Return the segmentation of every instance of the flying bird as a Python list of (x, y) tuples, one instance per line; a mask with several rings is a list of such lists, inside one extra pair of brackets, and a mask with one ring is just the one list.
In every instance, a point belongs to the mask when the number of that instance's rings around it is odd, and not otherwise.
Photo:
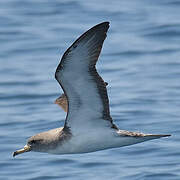
[(64, 91), (64, 95), (59, 99), (64, 100), (62, 107), (67, 112), (64, 127), (61, 127), (37, 134), (29, 138), (26, 145), (21, 149), (14, 152), (13, 156), (29, 151), (42, 152), (54, 154), (68, 154), (85, 153), (131, 145), (158, 138), (169, 136), (168, 134), (147, 134), (122, 130), (119, 129), (114, 123), (111, 117), (109, 107), (109, 102), (107, 93), (106, 84), (97, 71), (95, 66), (101, 51), (103, 43), (106, 37), (109, 26), (109, 22), (103, 22), (93, 27), (78, 38), (65, 52), (55, 72), (55, 77), (58, 82)]

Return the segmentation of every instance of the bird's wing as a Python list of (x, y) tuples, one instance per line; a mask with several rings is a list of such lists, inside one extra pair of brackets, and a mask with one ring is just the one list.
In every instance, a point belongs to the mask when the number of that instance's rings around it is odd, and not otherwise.
[(90, 129), (106, 127), (110, 128), (113, 127), (117, 127), (113, 123), (110, 115), (109, 106), (109, 102), (107, 93), (106, 84), (97, 72), (95, 66), (102, 48), (103, 43), (106, 37), (106, 34), (109, 27), (109, 22), (104, 22), (97, 25), (92, 28), (79, 37), (66, 51), (63, 56), (59, 65), (56, 70), (55, 77), (61, 86), (68, 100), (68, 111), (65, 123), (65, 127), (69, 127), (73, 131), (79, 132), (83, 129)]
[[(65, 94), (62, 94), (61, 96), (56, 99), (54, 103), (58, 105), (66, 112), (68, 111), (68, 105), (67, 98)], [(106, 87), (108, 84), (106, 81), (105, 83)]]

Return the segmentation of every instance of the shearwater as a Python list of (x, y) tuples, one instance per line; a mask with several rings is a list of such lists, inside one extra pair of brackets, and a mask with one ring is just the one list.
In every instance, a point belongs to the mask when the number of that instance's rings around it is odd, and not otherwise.
[(23, 149), (18, 150), (13, 153), (13, 156), (26, 152), (32, 151), (49, 153), (54, 154), (65, 154), (86, 153), (112, 148), (126, 146), (158, 138), (169, 136), (168, 134), (147, 134), (122, 130), (121, 130), (114, 124), (110, 114), (109, 103), (106, 86), (107, 85), (99, 75), (95, 67), (103, 45), (109, 26), (109, 22), (103, 22), (93, 27), (78, 38), (65, 52), (55, 72), (55, 77), (62, 88), (64, 92), (64, 109), (67, 113), (64, 127), (54, 129), (40, 133), (29, 138), (27, 143)]

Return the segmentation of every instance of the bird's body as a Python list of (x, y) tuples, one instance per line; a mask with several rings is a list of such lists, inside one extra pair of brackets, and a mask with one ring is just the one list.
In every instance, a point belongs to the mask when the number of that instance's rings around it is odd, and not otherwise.
[[(87, 131), (85, 130), (78, 134), (74, 135), (71, 134), (71, 132), (61, 127), (37, 134), (35, 138), (41, 137), (45, 137), (44, 142), (43, 141), (44, 147), (40, 145), (40, 149), (34, 149), (34, 151), (41, 152), (46, 152), (52, 154), (71, 154), (86, 153), (103, 150), (111, 148), (114, 148), (126, 146), (134, 144), (153, 139), (157, 139), (158, 138), (166, 136), (164, 135), (156, 135), (139, 133), (135, 132), (131, 132), (123, 130), (120, 130), (112, 128), (105, 131), (104, 128), (95, 129), (91, 131)], [(34, 139), (34, 135), (29, 140)]]
[(170, 135), (160, 135), (146, 134), (126, 131), (124, 130), (119, 130), (115, 124), (114, 124), (110, 114), (109, 103), (106, 86), (107, 85), (99, 75), (95, 67), (97, 61), (104, 41), (105, 40), (107, 31), (109, 27), (109, 22), (104, 22), (93, 27), (78, 38), (67, 50), (64, 54), (56, 70), (55, 77), (62, 88), (65, 94), (56, 101), (67, 113), (64, 127), (50, 130), (50, 131), (43, 132), (29, 138), (27, 145), (24, 148), (14, 152), (13, 156), (21, 153), (30, 151), (43, 152), (54, 154), (66, 154), (85, 153), (112, 148), (120, 147), (134, 144), (153, 139), (169, 136)]
[[(103, 129), (96, 130), (89, 132), (81, 132), (80, 134), (74, 135), (70, 135), (65, 141), (60, 139), (58, 140), (59, 144), (56, 148), (53, 148), (48, 150), (48, 153), (57, 154), (68, 154), (85, 153), (92, 152), (96, 151), (110, 148), (114, 147), (118, 147), (117, 142), (118, 139), (120, 145), (120, 139), (116, 137), (115, 133), (116, 134), (119, 135), (113, 129), (108, 131), (104, 131)], [(57, 129), (53, 129), (53, 131), (63, 131), (63, 129), (59, 128)]]

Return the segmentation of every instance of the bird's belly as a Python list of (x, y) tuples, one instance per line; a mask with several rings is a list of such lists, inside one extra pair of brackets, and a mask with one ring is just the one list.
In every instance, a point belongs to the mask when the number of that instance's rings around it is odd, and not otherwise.
[(96, 132), (94, 133), (83, 134), (75, 136), (73, 136), (68, 140), (62, 144), (61, 144), (55, 149), (51, 150), (47, 153), (60, 154), (66, 154), (85, 153), (92, 152), (106, 149), (111, 148), (119, 147), (129, 145), (135, 143), (130, 139), (126, 139), (128, 138), (117, 136), (113, 131), (107, 132), (108, 131), (105, 132), (96, 134)]

